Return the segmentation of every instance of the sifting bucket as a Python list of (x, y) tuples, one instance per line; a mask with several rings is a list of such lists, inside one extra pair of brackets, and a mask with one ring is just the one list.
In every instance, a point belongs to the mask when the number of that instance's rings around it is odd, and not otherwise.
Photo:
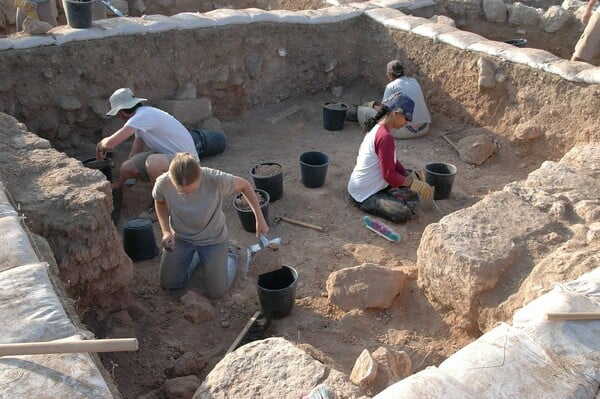
[(226, 147), (226, 139), (224, 134), (220, 132), (205, 131), (201, 129), (195, 129), (190, 132), (198, 154), (201, 159), (204, 157), (222, 153)]
[(148, 259), (152, 258), (158, 255), (159, 251), (155, 240), (152, 223), (150, 220), (143, 218), (133, 218), (127, 220), (124, 225), (123, 240), (124, 249), (127, 255), (134, 261)]
[(324, 153), (316, 151), (304, 152), (300, 157), (301, 177), (303, 185), (309, 188), (317, 188), (323, 186), (325, 182), (329, 161), (329, 157)]
[(67, 18), (68, 25), (73, 28), (91, 28), (92, 24), (92, 11), (94, 0), (63, 0), (63, 4), (65, 9), (65, 13)]
[[(252, 167), (251, 174), (256, 188), (264, 190), (269, 194), (270, 202), (273, 202), (281, 198), (283, 194), (283, 176), (281, 164), (274, 162), (263, 162)], [(274, 169), (278, 169), (278, 171), (271, 175), (256, 174), (257, 170), (260, 166), (274, 167)]]
[(326, 102), (323, 106), (323, 125), (326, 130), (333, 131), (342, 130), (343, 128), (347, 110), (348, 110), (348, 106), (344, 103)]
[(268, 319), (278, 319), (290, 315), (294, 305), (298, 274), (294, 268), (287, 266), (282, 266), (281, 268), (270, 272), (258, 275), (257, 289), (262, 313)]
[(457, 169), (454, 165), (445, 163), (433, 163), (425, 166), (425, 178), (427, 183), (431, 186), (435, 187), (434, 200), (440, 200), (447, 199), (450, 195), (453, 183), (457, 170)]
[[(238, 194), (233, 201), (233, 205), (239, 218), (241, 223), (244, 230), (248, 232), (255, 233), (256, 231), (256, 220), (254, 214), (251, 209), (243, 209), (237, 206), (236, 203), (237, 200), (242, 197), (242, 194)], [(268, 207), (270, 200), (269, 194), (265, 191), (260, 189), (255, 189), (256, 194), (260, 193), (266, 200), (262, 206), (261, 204), (261, 210), (265, 219), (268, 224)]]
[(108, 181), (112, 182), (112, 153), (108, 152), (106, 155), (105, 159), (100, 161), (95, 158), (90, 158), (82, 161), (82, 164), (88, 168), (98, 170), (104, 174)]

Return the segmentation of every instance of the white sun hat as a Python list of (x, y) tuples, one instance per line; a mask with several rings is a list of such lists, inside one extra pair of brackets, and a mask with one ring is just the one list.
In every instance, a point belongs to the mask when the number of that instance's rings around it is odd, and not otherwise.
[(115, 116), (120, 110), (125, 109), (129, 109), (142, 102), (147, 101), (147, 99), (135, 97), (133, 91), (128, 88), (120, 88), (111, 95), (109, 100), (111, 108), (106, 115), (111, 116)]

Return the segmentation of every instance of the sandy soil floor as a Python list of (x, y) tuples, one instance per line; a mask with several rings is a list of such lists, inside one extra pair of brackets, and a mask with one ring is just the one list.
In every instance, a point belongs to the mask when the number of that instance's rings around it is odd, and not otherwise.
[[(349, 87), (339, 100), (327, 93), (305, 96), (249, 112), (224, 123), (228, 141), (225, 153), (201, 161), (205, 165), (244, 177), (251, 181), (250, 170), (255, 163), (274, 160), (284, 167), (284, 196), (269, 206), (270, 220), (282, 213), (303, 221), (323, 226), (323, 232), (281, 222), (271, 226), (269, 238), (280, 237), (283, 241), (279, 254), (284, 264), (294, 267), (300, 273), (295, 306), (290, 317), (273, 321), (267, 336), (280, 336), (298, 344), (308, 344), (318, 349), (323, 361), (346, 373), (350, 372), (356, 358), (363, 349), (375, 350), (378, 346), (388, 346), (408, 352), (416, 371), (430, 365), (435, 365), (476, 337), (467, 336), (453, 328), (452, 321), (436, 311), (416, 286), (416, 253), (423, 230), (428, 224), (438, 221), (443, 215), (435, 209), (419, 213), (416, 219), (404, 225), (394, 226), (403, 238), (398, 244), (387, 241), (367, 229), (361, 221), (362, 214), (346, 198), (346, 186), (363, 134), (357, 123), (345, 121), (344, 130), (332, 132), (323, 129), (322, 104), (327, 101), (343, 101), (350, 105), (379, 96), (371, 88)], [(96, 333), (110, 337), (137, 337), (141, 344), (138, 352), (106, 354), (102, 358), (106, 368), (111, 371), (124, 397), (133, 398), (146, 393), (151, 397), (161, 397), (160, 389), (176, 359), (184, 353), (196, 353), (203, 368), (197, 372), (201, 380), (223, 356), (249, 319), (259, 308), (255, 277), (238, 277), (229, 293), (223, 298), (212, 302), (216, 310), (216, 318), (195, 325), (183, 318), (181, 302), (158, 287), (158, 258), (135, 263), (135, 278), (129, 287), (135, 301), (128, 314), (121, 313), (106, 323), (106, 330)], [(500, 189), (508, 182), (524, 178), (527, 173), (539, 165), (539, 160), (517, 158), (501, 142), (495, 156), (479, 167), (464, 164), (451, 146), (440, 137), (440, 132), (446, 132), (455, 142), (462, 138), (467, 127), (434, 116), (431, 134), (421, 138), (396, 142), (398, 158), (408, 167), (421, 167), (430, 162), (450, 162), (458, 167), (450, 199), (437, 202), (444, 215), (472, 205), (488, 192)], [(411, 277), (408, 287), (388, 310), (345, 313), (328, 302), (324, 285), (330, 272), (366, 262), (404, 268)], [(299, 158), (300, 154), (311, 149), (329, 154), (330, 162), (325, 185), (315, 189), (306, 188), (301, 184)], [(151, 201), (149, 184), (138, 183), (124, 191), (124, 200), (119, 229), (125, 220), (138, 214)], [(245, 261), (246, 247), (259, 242), (254, 235), (244, 231), (232, 205), (233, 197), (224, 205), (230, 237), (242, 247), (241, 262)], [(293, 105), (299, 105), (301, 110), (273, 125), (268, 119)], [(160, 237), (159, 225), (154, 223), (157, 242)]]

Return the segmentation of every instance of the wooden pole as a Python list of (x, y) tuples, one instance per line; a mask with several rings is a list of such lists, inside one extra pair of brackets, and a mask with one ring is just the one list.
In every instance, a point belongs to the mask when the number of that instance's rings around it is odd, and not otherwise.
[(309, 228), (314, 229), (319, 231), (323, 231), (323, 227), (316, 225), (300, 221), (283, 216), (281, 216), (281, 220), (285, 221), (289, 223)]
[(439, 134), (443, 139), (451, 145), (456, 152), (460, 154), (460, 152), (457, 146), (448, 138), (444, 132), (443, 132)]
[(105, 352), (136, 351), (138, 348), (138, 340), (135, 338), (122, 338), (118, 339), (79, 340), (65, 341), (37, 342), (4, 344), (0, 344), (0, 356), (30, 355), (41, 354), (68, 353), (76, 353)]
[(600, 320), (600, 312), (566, 312), (560, 313), (546, 313), (546, 319), (550, 321), (573, 320)]

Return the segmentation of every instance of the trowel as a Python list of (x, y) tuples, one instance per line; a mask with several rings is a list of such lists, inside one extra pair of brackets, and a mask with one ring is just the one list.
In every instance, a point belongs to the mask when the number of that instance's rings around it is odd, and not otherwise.
[(268, 248), (274, 250), (278, 249), (281, 243), (282, 239), (280, 238), (276, 238), (269, 240), (264, 234), (260, 234), (258, 243), (252, 245), (247, 248), (247, 257), (245, 270), (246, 274), (249, 270), (251, 260), (253, 255), (262, 250)]

